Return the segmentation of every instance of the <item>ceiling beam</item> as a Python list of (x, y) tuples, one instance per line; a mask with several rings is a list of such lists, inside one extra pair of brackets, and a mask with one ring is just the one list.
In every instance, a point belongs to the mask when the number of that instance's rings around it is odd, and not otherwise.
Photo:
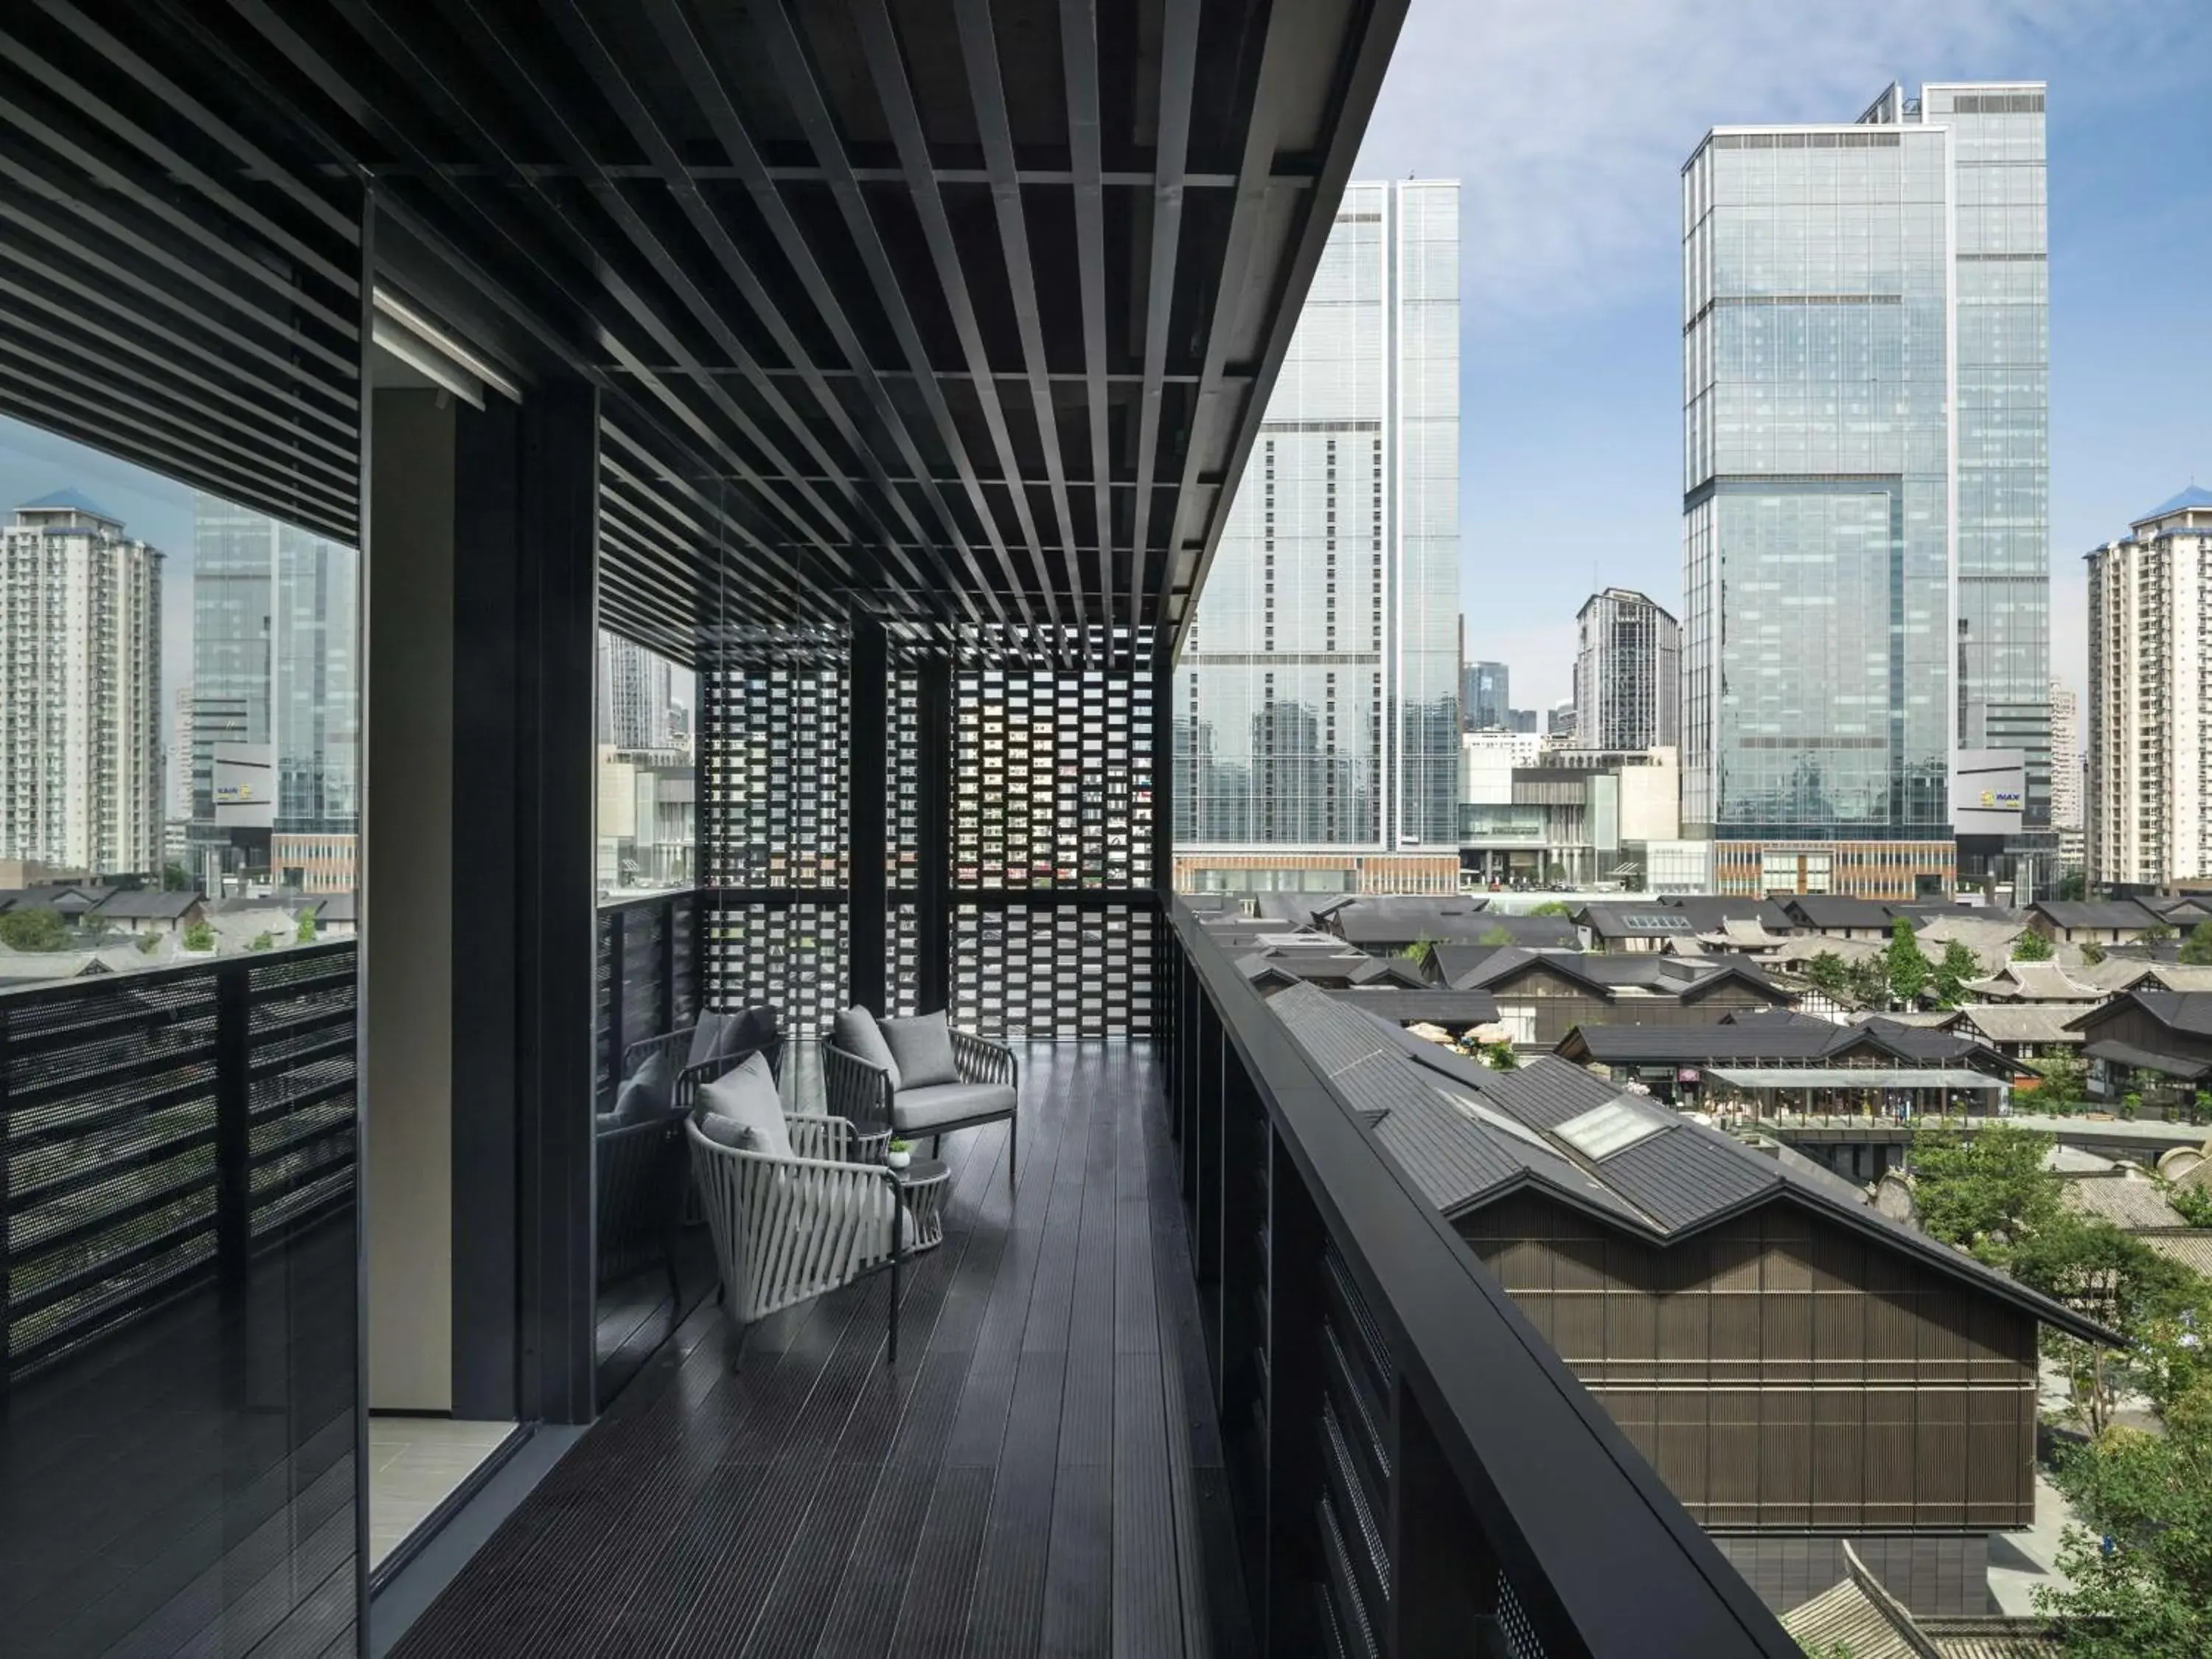
[[(1099, 62), (1094, 0), (1060, 0), (1062, 51), (1073, 176), (1076, 234), (1084, 340), (1096, 543), (1098, 546), (1101, 617), (1105, 635), (1098, 645), (1109, 651), (1114, 604), (1113, 532), (1108, 386), (1109, 365), (1105, 315), (1103, 204)], [(1085, 637), (1085, 659), (1089, 661), (1092, 642)]]

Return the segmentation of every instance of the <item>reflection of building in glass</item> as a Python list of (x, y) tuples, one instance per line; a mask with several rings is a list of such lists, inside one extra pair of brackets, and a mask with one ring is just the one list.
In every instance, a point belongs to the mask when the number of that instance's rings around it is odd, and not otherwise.
[[(1419, 180), (1348, 187), (1203, 590), (1176, 676), (1176, 841), (1184, 848), (1392, 851), (1453, 846), (1461, 696), (1458, 656), (1458, 187), (1455, 182)], [(1295, 864), (1299, 884), (1320, 867)]]
[(1462, 703), (1463, 728), (1468, 731), (1501, 730), (1508, 728), (1510, 714), (1510, 670), (1506, 664), (1491, 661), (1468, 663), (1462, 669)]
[(1679, 739), (1680, 627), (1674, 617), (1640, 592), (1609, 587), (1589, 599), (1578, 614), (1573, 731), (1576, 743), (1583, 748), (1622, 750), (1675, 745)]
[(666, 659), (621, 635), (601, 629), (597, 646), (597, 716), (599, 744), (623, 750), (665, 750), (678, 746), (675, 716), (679, 713), (673, 702), (674, 665)]
[(204, 494), (195, 495), (191, 781), (194, 842), (210, 851), (230, 846), (213, 812), (214, 756), (218, 744), (269, 745), (274, 751), (277, 787), (276, 831), (334, 836), (353, 832), (359, 807), (358, 556), (355, 550)]
[(1713, 131), (1684, 167), (1686, 461), (1683, 757), (1686, 827), (1734, 846), (1716, 860), (1724, 888), (1774, 845), (1794, 878), (1851, 882), (1826, 890), (1903, 898), (1953, 877), (1948, 781), (1952, 751), (2017, 747), (2028, 754), (2029, 801), (2014, 854), (2050, 854), (2043, 88), (1929, 85), (1915, 102), (1893, 86), (1856, 124)]
[(24, 504), (0, 535), (0, 858), (33, 861), (58, 871), (87, 875), (159, 873), (163, 793), (160, 692), (161, 554), (71, 489)]
[(2212, 490), (2192, 486), (2133, 524), (2130, 534), (2088, 554), (2089, 686), (2087, 872), (2091, 885), (2152, 886), (2212, 878), (2212, 697), (2206, 693), (2212, 666)]

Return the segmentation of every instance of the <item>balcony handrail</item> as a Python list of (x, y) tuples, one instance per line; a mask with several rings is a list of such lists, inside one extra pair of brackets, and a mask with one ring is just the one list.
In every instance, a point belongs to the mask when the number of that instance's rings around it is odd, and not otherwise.
[[(65, 1000), (100, 988), (153, 986), (239, 963), (249, 966), (313, 959), (319, 956), (350, 955), (358, 946), (357, 938), (349, 935), (307, 943), (281, 939), (265, 950), (197, 952), (187, 959), (118, 969), (105, 973), (0, 985), (0, 1005), (18, 1008), (46, 1000)], [(65, 956), (76, 953), (65, 950), (53, 954)]]
[(1170, 926), (1285, 1150), (1302, 1176), (1330, 1237), (1374, 1310), (1386, 1322), (1403, 1381), (1413, 1390), (1471, 1512), (1493, 1543), (1501, 1574), (1541, 1630), (1568, 1632), (1592, 1659), (1729, 1659), (1732, 1655), (1801, 1659), (1801, 1650), (1613, 1422), (1302, 1048), (1180, 897), (1169, 907)]

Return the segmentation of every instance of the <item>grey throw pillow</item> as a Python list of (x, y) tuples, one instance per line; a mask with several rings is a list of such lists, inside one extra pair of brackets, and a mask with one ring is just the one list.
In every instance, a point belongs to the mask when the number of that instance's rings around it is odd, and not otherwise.
[(671, 1109), (672, 1082), (665, 1053), (656, 1050), (622, 1087), (614, 1112), (617, 1121), (626, 1123), (647, 1120), (665, 1114)]
[(895, 1059), (901, 1090), (960, 1082), (960, 1079), (945, 1014), (942, 1011), (882, 1022), (883, 1036)]
[(700, 1132), (709, 1139), (720, 1145), (737, 1150), (751, 1150), (751, 1132), (736, 1119), (703, 1111), (697, 1119)]
[(721, 1136), (708, 1120), (720, 1118), (735, 1124), (747, 1138), (738, 1144), (744, 1149), (785, 1159), (793, 1155), (776, 1086), (763, 1058), (756, 1054), (720, 1078), (702, 1085), (699, 1091), (702, 1133), (719, 1139)]
[(725, 1025), (719, 1052), (728, 1055), (763, 1050), (775, 1038), (778, 1029), (776, 1012), (771, 1006), (758, 1005), (744, 1008), (729, 1018)]
[(715, 1055), (722, 1038), (726, 1016), (717, 1011), (701, 1010), (695, 1025), (685, 1062), (685, 1068), (700, 1064)]
[(894, 1092), (905, 1086), (897, 1060), (870, 1012), (864, 1007), (855, 1006), (837, 1012), (833, 1022), (833, 1041), (837, 1048), (889, 1073), (890, 1085)]

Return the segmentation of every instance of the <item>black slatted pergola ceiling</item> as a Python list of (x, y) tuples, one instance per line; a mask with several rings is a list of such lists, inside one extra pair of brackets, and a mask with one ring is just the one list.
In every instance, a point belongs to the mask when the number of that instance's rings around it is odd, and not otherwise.
[[(269, 359), (244, 384), (218, 361), (180, 377), (132, 316), (134, 358), (191, 416), (138, 459), (321, 528), (343, 527), (359, 383), (349, 373), (363, 308), (348, 264), (362, 179), (371, 181), (377, 284), (447, 329), (522, 388), (580, 372), (603, 393), (603, 607), (608, 624), (687, 655), (702, 622), (772, 624), (872, 614), (1128, 639), (1182, 623), (1280, 361), (1402, 15), (1402, 0), (1212, 0), (1087, 4), (1081, 0), (137, 0), (130, 5), (21, 0), (0, 24), (0, 210), (53, 217), (52, 236), (136, 233), (142, 258), (179, 241), (190, 270), (222, 266), (182, 317), (157, 293), (128, 301), (218, 360), (257, 345)], [(39, 314), (11, 302), (15, 256), (0, 246), (0, 395), (31, 393), (50, 347), (18, 337)], [(26, 413), (116, 447), (93, 420), (33, 404)], [(210, 419), (191, 379), (239, 395)], [(150, 191), (114, 189), (151, 161), (162, 182)], [(89, 213), (52, 208), (42, 190), (90, 198)], [(58, 239), (49, 261), (86, 277)], [(256, 389), (291, 400), (255, 413)]]

